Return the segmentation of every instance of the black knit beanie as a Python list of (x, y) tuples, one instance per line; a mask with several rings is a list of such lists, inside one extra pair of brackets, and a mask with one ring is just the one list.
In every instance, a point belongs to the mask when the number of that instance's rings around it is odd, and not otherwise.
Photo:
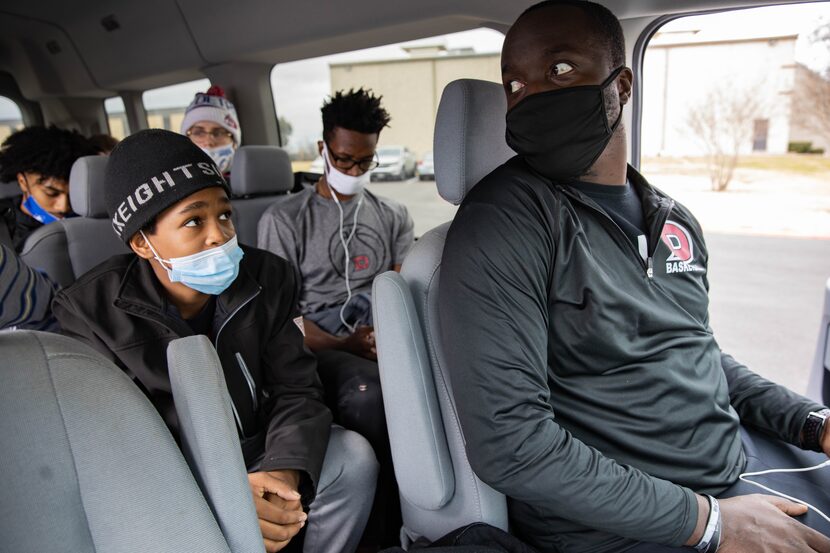
[(230, 196), (230, 188), (210, 157), (183, 135), (160, 129), (151, 129), (138, 132), (124, 139), (112, 152), (108, 160), (105, 173), (106, 177), (105, 200), (113, 228), (118, 236), (126, 243), (154, 217), (175, 203), (202, 189), (215, 186), (222, 186)]

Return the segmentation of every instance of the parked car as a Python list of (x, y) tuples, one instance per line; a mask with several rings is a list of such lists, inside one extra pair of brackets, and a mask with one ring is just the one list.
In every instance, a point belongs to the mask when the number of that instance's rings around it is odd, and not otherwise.
[(433, 157), (432, 151), (430, 151), (425, 153), (422, 159), (418, 163), (417, 171), (418, 171), (419, 180), (435, 180)]
[(312, 162), (309, 168), (308, 172), (313, 173), (319, 174), (323, 174), (325, 169), (324, 166), (324, 161), (321, 156), (317, 156)]
[(404, 180), (416, 176), (416, 160), (414, 155), (406, 146), (385, 146), (377, 149), (379, 165), (372, 173), (371, 180)]

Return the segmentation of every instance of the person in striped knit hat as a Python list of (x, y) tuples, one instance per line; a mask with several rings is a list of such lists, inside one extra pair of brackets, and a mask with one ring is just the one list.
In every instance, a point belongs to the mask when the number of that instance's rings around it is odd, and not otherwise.
[(209, 156), (226, 177), (230, 172), (235, 151), (240, 146), (242, 134), (235, 106), (225, 96), (225, 91), (221, 87), (213, 85), (204, 93), (197, 93), (194, 99), (187, 108), (181, 126), (181, 133), (186, 135)]

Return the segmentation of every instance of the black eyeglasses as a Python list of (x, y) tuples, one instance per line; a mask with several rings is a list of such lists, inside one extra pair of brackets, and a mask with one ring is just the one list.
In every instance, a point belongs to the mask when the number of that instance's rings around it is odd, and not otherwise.
[(350, 157), (340, 157), (333, 153), (330, 146), (326, 143), (329, 154), (333, 161), (335, 167), (343, 171), (351, 170), (356, 164), (362, 172), (366, 172), (378, 167), (379, 163), (376, 152), (372, 157), (359, 160), (356, 160)]

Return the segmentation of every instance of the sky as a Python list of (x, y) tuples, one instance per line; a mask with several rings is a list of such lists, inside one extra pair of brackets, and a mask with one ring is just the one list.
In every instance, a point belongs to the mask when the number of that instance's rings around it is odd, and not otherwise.
[[(328, 63), (403, 58), (407, 56), (401, 46), (441, 44), (449, 49), (471, 48), (478, 53), (494, 53), (500, 51), (503, 39), (501, 34), (488, 28), (469, 31), (414, 41), (278, 65), (273, 70), (271, 77), (277, 113), (292, 123), (293, 131), (289, 147), (318, 139), (322, 131), (319, 108), (330, 93)], [(754, 36), (793, 34), (800, 34), (796, 49), (796, 60), (816, 69), (830, 66), (830, 49), (825, 45), (811, 45), (806, 39), (810, 32), (822, 23), (830, 22), (830, 2), (786, 6), (778, 6), (683, 18), (670, 22), (662, 28), (663, 32), (691, 30), (702, 30), (712, 37), (733, 38), (737, 35), (745, 36), (750, 33)], [(145, 92), (144, 98), (146, 109), (186, 106), (197, 92), (206, 90), (210, 84), (206, 79)], [(0, 120), (19, 116), (16, 106), (6, 98), (0, 97)], [(106, 101), (106, 109), (114, 111), (124, 110), (118, 98)]]
[(448, 49), (465, 48), (472, 48), (478, 53), (500, 53), (503, 40), (502, 34), (489, 28), (468, 31), (380, 47), (282, 64), (275, 67), (271, 75), (272, 90), (278, 115), (287, 119), (294, 126), (289, 146), (318, 140), (322, 132), (322, 126), (319, 109), (324, 101), (331, 93), (328, 67), (329, 63), (393, 59), (404, 59), (408, 57), (403, 48), (409, 46), (442, 44)]

